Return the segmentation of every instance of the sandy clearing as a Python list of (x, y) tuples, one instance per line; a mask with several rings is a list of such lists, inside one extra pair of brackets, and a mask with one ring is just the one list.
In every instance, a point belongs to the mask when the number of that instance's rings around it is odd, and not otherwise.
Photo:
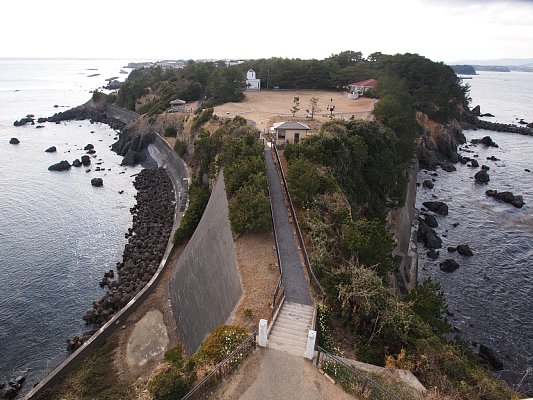
[(345, 92), (310, 90), (281, 90), (279, 91), (269, 91), (245, 92), (245, 99), (239, 103), (227, 103), (215, 107), (215, 114), (221, 117), (228, 117), (232, 118), (237, 115), (256, 122), (257, 128), (262, 131), (269, 128), (270, 119), (274, 117), (292, 117), (291, 110), (294, 97), (300, 97), (300, 109), (295, 115), (299, 120), (304, 121), (308, 120), (305, 110), (309, 108), (310, 97), (318, 97), (318, 104), (322, 111), (315, 114), (315, 118), (319, 121), (327, 121), (329, 113), (327, 107), (331, 100), (335, 106), (334, 115), (338, 118), (349, 119), (352, 115), (356, 118), (370, 120), (375, 100), (363, 97), (356, 100), (349, 100)]

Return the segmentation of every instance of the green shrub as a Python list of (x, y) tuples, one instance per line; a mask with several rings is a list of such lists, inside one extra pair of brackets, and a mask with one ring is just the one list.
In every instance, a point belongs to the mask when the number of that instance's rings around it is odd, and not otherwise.
[(166, 126), (164, 130), (164, 136), (167, 137), (176, 137), (178, 132), (176, 127), (170, 126)]
[(196, 130), (211, 119), (215, 110), (211, 107), (203, 109), (193, 118), (191, 129)]
[(191, 237), (199, 223), (209, 200), (210, 194), (209, 189), (205, 188), (195, 181), (189, 188), (189, 205), (181, 221), (180, 226), (175, 232), (173, 238), (173, 242), (176, 244), (180, 244)]
[(181, 157), (183, 157), (187, 152), (187, 147), (186, 143), (178, 139), (177, 139), (174, 146), (174, 151)]
[(195, 357), (199, 364), (204, 365), (215, 365), (221, 362), (247, 338), (249, 334), (245, 329), (237, 326), (227, 325), (221, 325), (212, 331), (211, 333), (201, 346), (196, 356)]
[(180, 399), (190, 391), (193, 387), (196, 377), (195, 371), (184, 368), (179, 368), (172, 366), (170, 368), (157, 374), (148, 384), (148, 389), (156, 400), (171, 400)]
[(229, 216), (232, 227), (235, 233), (262, 232), (268, 230), (271, 226), (270, 199), (263, 191), (259, 190), (256, 185), (250, 184), (245, 184), (236, 192), (234, 197), (231, 201), (229, 209)]

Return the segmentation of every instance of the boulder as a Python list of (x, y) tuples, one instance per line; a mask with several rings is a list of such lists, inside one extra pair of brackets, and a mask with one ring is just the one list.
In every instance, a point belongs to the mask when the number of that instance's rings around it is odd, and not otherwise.
[(475, 168), (479, 167), (479, 165), (478, 161), (474, 159), (470, 159), (470, 163), (469, 166)]
[(442, 248), (442, 240), (438, 236), (436, 232), (427, 225), (425, 221), (419, 218), (419, 225), (417, 235), (417, 240), (424, 243), (427, 248), (431, 249)]
[(133, 150), (129, 150), (124, 157), (120, 165), (125, 166), (134, 166), (141, 162), (143, 158), (140, 153), (137, 152)]
[(521, 195), (516, 195), (516, 196), (511, 192), (506, 191), (504, 192), (499, 192), (496, 190), (488, 190), (485, 192), (487, 196), (496, 198), (496, 199), (512, 205), (518, 208), (521, 208), (525, 204)]
[(72, 166), (77, 167), (81, 167), (82, 164), (80, 160), (79, 159), (75, 159), (72, 163)]
[(100, 187), (103, 186), (103, 179), (101, 178), (95, 178), (91, 179), (91, 185), (96, 187)]
[(96, 153), (96, 150), (92, 149), (88, 149), (86, 153), (91, 155)]
[[(456, 171), (456, 167), (453, 165), (449, 163), (442, 163), (441, 166), (442, 169), (447, 172), (451, 172)], [(458, 156), (457, 161), (459, 161), (459, 157)]]
[(83, 165), (84, 166), (89, 166), (91, 163), (90, 157), (88, 155), (84, 155), (81, 157), (81, 161)]
[(482, 165), (481, 168), (483, 170), (488, 170), (486, 171), (490, 170), (490, 167), (486, 165)]
[(461, 244), (463, 245), (458, 245), (457, 248), (456, 247), (458, 253), (464, 256), (473, 256), (473, 253), (467, 244)]
[(487, 157), (487, 160), (495, 161), (499, 161), (501, 160), (497, 158), (493, 155), (489, 157)]
[(47, 118), (45, 117), (40, 117), (37, 119), (37, 123), (43, 123), (47, 122)]
[(450, 252), (455, 252), (457, 251), (457, 247), (449, 246), (448, 248), (447, 246), (447, 251)]
[(426, 253), (428, 257), (429, 258), (433, 260), (437, 259), (439, 256), (439, 252), (434, 249), (431, 249)]
[(516, 207), (518, 208), (522, 208), (525, 203), (524, 204), (523, 197), (520, 195), (516, 195), (512, 201), (511, 204)]
[(423, 182), (423, 186), (426, 188), (431, 189), (434, 187), (434, 183), (430, 180), (424, 180)]
[(490, 180), (490, 178), (488, 173), (486, 169), (481, 169), (481, 170), (477, 172), (474, 176), (476, 182), (481, 183), (488, 183)]
[(69, 170), (71, 167), (70, 163), (68, 161), (64, 160), (60, 162), (52, 165), (48, 167), (48, 170), (53, 171), (62, 171)]
[(471, 143), (476, 144), (482, 144), (488, 147), (493, 147), (498, 148), (499, 146), (494, 142), (490, 136), (486, 136), (480, 139), (473, 139), (472, 138)]
[(423, 206), (427, 208), (429, 210), (437, 213), (443, 215), (448, 215), (448, 207), (446, 203), (439, 201), (429, 201), (427, 202), (423, 202)]
[(90, 144), (88, 144), (82, 149), (85, 150), (90, 150), (94, 149), (94, 145)]
[(52, 146), (48, 148), (45, 151), (45, 152), (50, 153), (56, 152), (57, 150), (55, 146)]
[(24, 376), (17, 376), (17, 377), (12, 379), (8, 382), (9, 386), (13, 388), (18, 391), (19, 390), (21, 389), (26, 379), (26, 377)]
[(424, 220), (428, 227), (432, 228), (436, 228), (438, 227), (438, 223), (436, 217), (433, 215), (428, 215), (430, 214), (426, 215), (425, 214)]
[(459, 266), (457, 262), (455, 260), (451, 259), (447, 259), (443, 261), (442, 261), (439, 266), (440, 269), (445, 272), (452, 272), (456, 270)]
[(26, 117), (21, 119), (17, 121), (14, 121), (13, 125), (16, 126), (16, 127), (25, 125), (29, 123), (33, 125), (34, 124), (35, 124), (33, 117), (28, 116)]
[(485, 345), (481, 344), (479, 350), (479, 356), (487, 361), (495, 370), (499, 371), (503, 369), (503, 362), (497, 357), (496, 353), (492, 349)]
[(473, 116), (481, 116), (480, 107), (480, 105), (475, 106), (471, 111), (470, 114)]
[(10, 139), (9, 143), (12, 144), (19, 144), (20, 142), (18, 138), (14, 138), (14, 137)]
[(5, 399), (13, 399), (17, 396), (18, 390), (14, 389), (16, 388), (9, 387), (4, 393), (3, 395)]

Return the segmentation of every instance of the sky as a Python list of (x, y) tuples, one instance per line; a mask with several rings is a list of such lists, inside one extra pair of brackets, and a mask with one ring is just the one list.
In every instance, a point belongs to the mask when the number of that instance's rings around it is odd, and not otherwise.
[(388, 54), (417, 53), (435, 61), (478, 60), (505, 58), (533, 58), (533, 0), (502, 1), (498, 0), (332, 0), (271, 0), (255, 1), (233, 0), (178, 0), (170, 1), (94, 0), (87, 2), (60, 0), (18, 0), (2, 2), (3, 21), (0, 25), (0, 57), (46, 57), (152, 59), (247, 59), (277, 57), (321, 59), (345, 50), (361, 51), (365, 56), (377, 51)]

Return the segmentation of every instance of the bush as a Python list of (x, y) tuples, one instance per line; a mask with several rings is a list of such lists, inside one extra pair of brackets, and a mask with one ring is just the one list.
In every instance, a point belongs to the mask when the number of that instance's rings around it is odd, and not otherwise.
[(167, 369), (157, 374), (148, 384), (148, 389), (156, 400), (171, 400), (180, 399), (190, 391), (193, 387), (196, 377), (194, 369), (182, 368), (171, 366)]
[(207, 122), (212, 118), (214, 111), (215, 110), (211, 107), (203, 109), (193, 118), (191, 129), (195, 130), (202, 126), (203, 124)]
[[(270, 201), (269, 197), (254, 184), (246, 184), (236, 192), (229, 206), (229, 218), (234, 232), (239, 234), (251, 232), (262, 232), (268, 230), (271, 226)], [(266, 179), (263, 173), (261, 173), (262, 179)]]
[(176, 137), (178, 132), (176, 127), (168, 126), (164, 128), (164, 136), (167, 137)]
[(187, 145), (182, 141), (178, 139), (177, 139), (174, 146), (174, 151), (181, 157), (183, 157), (187, 152)]
[(198, 182), (193, 182), (189, 188), (189, 205), (181, 221), (180, 226), (175, 232), (173, 238), (173, 242), (176, 244), (180, 244), (191, 237), (199, 223), (209, 200), (210, 194), (209, 189), (202, 187)]
[(221, 325), (212, 331), (211, 333), (201, 346), (195, 358), (200, 365), (215, 365), (221, 362), (247, 338), (249, 334), (245, 329), (237, 326), (227, 325)]

